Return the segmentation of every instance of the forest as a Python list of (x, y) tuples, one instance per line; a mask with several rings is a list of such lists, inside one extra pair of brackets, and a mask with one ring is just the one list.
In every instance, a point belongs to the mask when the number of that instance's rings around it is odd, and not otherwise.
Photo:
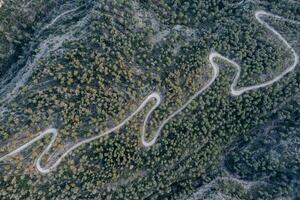
[[(298, 56), (300, 52), (300, 25), (292, 22), (300, 22), (300, 2), (296, 0), (242, 0), (67, 0), (4, 0), (0, 12), (0, 199), (167, 199), (242, 199), (249, 200), (300, 199), (300, 65), (296, 63), (295, 69), (273, 84), (234, 96), (229, 92), (237, 72), (232, 64), (221, 59), (214, 59), (219, 68), (219, 74), (211, 85), (198, 95), (180, 112), (170, 120), (166, 120), (209, 83), (212, 77), (212, 69), (209, 57), (213, 51), (239, 64), (241, 70), (236, 87), (242, 88), (263, 83), (278, 76), (295, 61), (292, 50), (287, 48), (279, 38), (255, 18), (255, 12), (261, 10), (289, 20), (266, 16), (262, 16), (264, 22), (277, 31), (291, 46)], [(38, 133), (53, 127), (58, 132), (55, 141), (50, 134), (38, 140), (14, 155), (2, 160), (5, 155), (37, 137)], [(118, 129), (80, 146), (65, 156), (55, 168), (50, 168), (61, 156), (75, 145), (110, 130), (132, 115), (127, 123)], [(147, 96), (156, 91), (161, 97), (160, 105), (156, 107), (157, 102), (153, 98), (135, 115), (131, 114), (143, 103)], [(140, 138), (145, 127), (145, 141), (151, 141), (164, 120), (166, 121), (153, 145), (146, 148)], [(37, 170), (36, 164), (40, 156), (41, 166), (52, 170), (44, 175)], [(143, 123), (150, 112), (149, 119), (144, 128)]]

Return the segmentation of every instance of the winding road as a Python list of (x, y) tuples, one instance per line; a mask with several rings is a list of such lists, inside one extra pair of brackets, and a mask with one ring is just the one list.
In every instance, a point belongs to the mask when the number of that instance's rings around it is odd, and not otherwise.
[(238, 96), (246, 92), (268, 86), (278, 81), (290, 72), (294, 70), (299, 61), (299, 56), (289, 43), (285, 39), (284, 37), (266, 22), (262, 20), (261, 16), (266, 16), (271, 17), (292, 23), (300, 25), (300, 22), (283, 18), (279, 16), (263, 11), (255, 11), (255, 17), (258, 22), (273, 33), (293, 55), (293, 63), (280, 74), (271, 80), (260, 84), (245, 87), (237, 88), (237, 84), (240, 77), (241, 69), (237, 63), (227, 58), (216, 52), (211, 52), (208, 58), (212, 68), (212, 77), (204, 87), (197, 92), (184, 104), (177, 110), (167, 117), (160, 125), (154, 133), (154, 137), (150, 141), (146, 141), (145, 137), (146, 127), (150, 117), (153, 112), (160, 104), (162, 100), (161, 96), (158, 92), (154, 92), (147, 96), (137, 109), (116, 126), (108, 130), (104, 131), (98, 135), (84, 140), (76, 144), (70, 148), (64, 153), (52, 164), (45, 167), (41, 166), (41, 160), (45, 154), (49, 151), (55, 141), (58, 134), (58, 130), (54, 128), (51, 128), (39, 133), (35, 138), (0, 158), (0, 162), (17, 154), (48, 135), (51, 135), (51, 141), (38, 157), (35, 161), (35, 165), (38, 171), (43, 174), (48, 173), (56, 168), (66, 156), (68, 156), (72, 151), (85, 144), (116, 131), (122, 127), (144, 108), (150, 101), (155, 100), (155, 103), (148, 112), (142, 125), (141, 140), (143, 147), (149, 147), (155, 144), (164, 126), (174, 117), (184, 109), (197, 97), (213, 84), (219, 74), (219, 65), (214, 61), (217, 58), (229, 63), (235, 67), (236, 71), (233, 81), (230, 87), (230, 93), (234, 96)]

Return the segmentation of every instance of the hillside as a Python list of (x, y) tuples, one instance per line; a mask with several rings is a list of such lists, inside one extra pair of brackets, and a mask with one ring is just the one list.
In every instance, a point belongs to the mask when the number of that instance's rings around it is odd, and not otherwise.
[(218, 0), (127, 0), (0, 0), (0, 83), (0, 199), (213, 199), (300, 199), (300, 138), (299, 125), (300, 103), (299, 99), (300, 79), (299, 63), (300, 41), (300, 1)]

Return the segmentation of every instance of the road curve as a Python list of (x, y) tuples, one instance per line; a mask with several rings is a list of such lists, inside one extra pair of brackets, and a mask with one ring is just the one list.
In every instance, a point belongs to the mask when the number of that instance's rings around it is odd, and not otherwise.
[(150, 117), (153, 112), (160, 104), (162, 100), (160, 93), (154, 92), (146, 97), (136, 110), (116, 126), (99, 134), (99, 135), (86, 139), (76, 144), (70, 148), (57, 159), (54, 163), (47, 167), (41, 167), (41, 160), (45, 154), (49, 151), (56, 139), (58, 132), (56, 128), (51, 128), (39, 133), (37, 137), (28, 142), (0, 158), (0, 162), (17, 154), (48, 135), (51, 135), (51, 141), (38, 157), (35, 162), (35, 166), (40, 173), (44, 174), (48, 173), (57, 167), (65, 157), (78, 147), (111, 133), (121, 128), (145, 107), (151, 100), (155, 100), (155, 104), (151, 108), (146, 115), (142, 126), (141, 139), (142, 145), (145, 147), (149, 147), (155, 144), (156, 141), (165, 125), (174, 117), (184, 109), (197, 97), (214, 83), (219, 74), (219, 65), (215, 61), (215, 57), (229, 63), (235, 67), (236, 71), (233, 81), (230, 87), (230, 93), (234, 96), (238, 96), (248, 91), (254, 90), (268, 86), (278, 81), (288, 73), (294, 70), (299, 61), (299, 56), (289, 43), (285, 39), (285, 38), (266, 22), (261, 19), (262, 16), (267, 16), (300, 25), (300, 22), (288, 19), (263, 11), (255, 11), (255, 17), (258, 22), (269, 30), (285, 45), (287, 49), (291, 51), (294, 58), (292, 65), (287, 68), (280, 74), (273, 79), (260, 84), (245, 87), (237, 88), (237, 84), (240, 77), (241, 69), (237, 63), (227, 58), (216, 52), (211, 52), (208, 58), (212, 68), (212, 77), (204, 87), (197, 92), (184, 104), (177, 110), (167, 117), (160, 125), (154, 133), (154, 137), (150, 141), (146, 141), (145, 137), (146, 127)]

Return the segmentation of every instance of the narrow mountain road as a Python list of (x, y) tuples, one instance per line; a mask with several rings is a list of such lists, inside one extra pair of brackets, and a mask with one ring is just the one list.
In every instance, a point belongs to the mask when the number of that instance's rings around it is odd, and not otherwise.
[(289, 43), (285, 39), (285, 38), (260, 17), (265, 16), (270, 17), (292, 23), (300, 25), (300, 22), (283, 18), (279, 16), (263, 11), (255, 11), (255, 17), (258, 22), (274, 34), (292, 54), (294, 58), (293, 63), (280, 74), (269, 81), (259, 84), (245, 87), (237, 88), (237, 85), (240, 77), (241, 69), (237, 63), (227, 58), (216, 52), (211, 52), (208, 58), (212, 68), (212, 76), (206, 85), (197, 92), (184, 104), (177, 110), (170, 115), (164, 120), (162, 121), (160, 125), (154, 133), (154, 137), (150, 141), (146, 141), (145, 136), (146, 128), (149, 118), (155, 109), (161, 104), (162, 98), (158, 92), (154, 92), (147, 96), (135, 111), (117, 125), (109, 130), (103, 131), (98, 135), (84, 140), (76, 144), (70, 148), (64, 153), (52, 164), (48, 164), (48, 167), (42, 167), (41, 160), (45, 154), (49, 151), (56, 139), (58, 132), (56, 128), (51, 128), (39, 133), (37, 137), (28, 142), (0, 158), (0, 162), (17, 154), (48, 135), (51, 135), (51, 141), (38, 157), (35, 162), (36, 167), (39, 172), (44, 174), (48, 173), (56, 168), (66, 156), (68, 156), (72, 151), (85, 144), (109, 134), (121, 128), (144, 108), (150, 101), (155, 100), (155, 104), (151, 108), (146, 115), (145, 119), (142, 126), (141, 138), (142, 146), (149, 147), (155, 144), (162, 130), (167, 123), (184, 109), (197, 97), (213, 84), (219, 74), (219, 65), (215, 61), (216, 57), (232, 65), (236, 68), (236, 73), (230, 88), (231, 95), (238, 96), (246, 92), (269, 86), (278, 81), (291, 71), (293, 71), (299, 62), (299, 56)]

